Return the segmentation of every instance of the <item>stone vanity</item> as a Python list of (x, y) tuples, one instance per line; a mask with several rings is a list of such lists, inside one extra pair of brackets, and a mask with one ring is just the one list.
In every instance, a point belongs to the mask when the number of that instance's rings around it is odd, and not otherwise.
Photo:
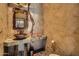
[(4, 55), (18, 56), (20, 55), (23, 56), (27, 55), (30, 48), (30, 46), (32, 46), (35, 52), (36, 51), (37, 51), (44, 48), (45, 50), (46, 37), (44, 34), (43, 36), (39, 37), (35, 38), (37, 37), (29, 37), (25, 39), (21, 40), (18, 40), (8, 39), (4, 41)]

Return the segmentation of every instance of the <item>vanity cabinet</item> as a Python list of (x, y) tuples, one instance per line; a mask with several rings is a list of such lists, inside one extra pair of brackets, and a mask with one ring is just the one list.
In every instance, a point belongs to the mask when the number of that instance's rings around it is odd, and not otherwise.
[(21, 40), (12, 40), (10, 39), (5, 41), (4, 44), (4, 55), (7, 56), (32, 56), (33, 54), (34, 53), (35, 53), (45, 50), (45, 48), (47, 37), (45, 36), (41, 36), (43, 37), (35, 38), (31, 37), (33, 38), (29, 38)]
[[(14, 40), (10, 41), (12, 42), (5, 41), (4, 44), (4, 56), (27, 56), (28, 49), (27, 45), (28, 47), (28, 43), (26, 39), (22, 40), (20, 40), (21, 41), (22, 41), (24, 47), (22, 48), (19, 48), (20, 43), (19, 42), (19, 40)], [(22, 45), (20, 46), (22, 47)]]
[(16, 56), (18, 53), (18, 46), (16, 45), (11, 46), (5, 45), (8, 43), (4, 43), (4, 56)]

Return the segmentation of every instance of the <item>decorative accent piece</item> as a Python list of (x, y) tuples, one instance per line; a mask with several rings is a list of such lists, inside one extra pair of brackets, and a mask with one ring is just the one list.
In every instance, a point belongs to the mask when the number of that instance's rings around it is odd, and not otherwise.
[(28, 6), (28, 3), (15, 3), (17, 6), (24, 7)]

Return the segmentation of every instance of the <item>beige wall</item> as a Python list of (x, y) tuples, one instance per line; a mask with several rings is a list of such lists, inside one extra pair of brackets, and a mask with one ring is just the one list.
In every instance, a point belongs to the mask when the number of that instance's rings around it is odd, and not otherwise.
[(44, 17), (44, 32), (48, 37), (47, 43), (47, 47), (46, 48), (49, 53), (51, 53), (52, 50), (51, 45), (51, 41), (54, 40), (56, 44), (56, 49), (55, 53), (62, 55), (79, 55), (79, 4), (43, 4), (43, 7), (44, 11), (43, 9)]
[(1, 2), (0, 7), (0, 55), (3, 51), (1, 50), (3, 50), (2, 45), (4, 40), (6, 39), (7, 35), (7, 29), (8, 31), (7, 26), (7, 17), (8, 19), (7, 14), (8, 14), (7, 11), (7, 4), (2, 4)]

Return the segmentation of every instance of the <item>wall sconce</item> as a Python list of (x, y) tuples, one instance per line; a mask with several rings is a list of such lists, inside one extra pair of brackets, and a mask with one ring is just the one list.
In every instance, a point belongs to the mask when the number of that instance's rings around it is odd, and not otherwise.
[(54, 53), (56, 47), (55, 46), (55, 41), (53, 40), (50, 42), (52, 43), (52, 47), (51, 47), (53, 50)]

